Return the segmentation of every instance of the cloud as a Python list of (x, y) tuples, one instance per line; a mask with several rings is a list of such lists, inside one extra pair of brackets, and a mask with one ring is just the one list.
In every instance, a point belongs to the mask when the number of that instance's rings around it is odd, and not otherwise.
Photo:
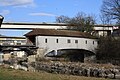
[(3, 6), (24, 6), (33, 5), (34, 4), (34, 0), (0, 0), (0, 5)]
[(47, 13), (31, 13), (28, 15), (35, 16), (46, 16), (53, 17), (58, 16), (53, 14)]
[(81, 1), (76, 0), (73, 5), (75, 6), (79, 6), (79, 4), (77, 4)]
[(8, 10), (2, 10), (4, 11), (0, 12), (1, 15), (7, 15), (11, 12)]

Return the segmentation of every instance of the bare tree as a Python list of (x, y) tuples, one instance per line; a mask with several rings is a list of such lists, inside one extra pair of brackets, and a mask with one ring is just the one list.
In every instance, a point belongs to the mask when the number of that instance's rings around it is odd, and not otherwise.
[(109, 36), (107, 37), (103, 37), (99, 38), (99, 44), (97, 50), (97, 54), (96, 55), (98, 60), (107, 61), (107, 62), (118, 61), (120, 62), (120, 45), (119, 47), (120, 43), (120, 38), (117, 38), (117, 39), (113, 37)]
[(110, 17), (103, 14), (101, 14), (100, 17), (100, 19), (103, 25), (104, 24), (105, 25), (113, 23), (111, 21), (111, 18)]
[(82, 31), (83, 32), (84, 31), (84, 27), (85, 23), (84, 25), (85, 21), (86, 14), (82, 12), (80, 12), (78, 13), (77, 14), (75, 17), (71, 18), (71, 19), (68, 24), (71, 24), (66, 28), (72, 30)]
[(58, 17), (56, 17), (56, 22), (61, 23), (68, 23), (70, 20), (70, 18), (66, 16), (62, 15)]
[(71, 18), (65, 16), (61, 16), (56, 19), (56, 22), (62, 23), (60, 22), (64, 23), (68, 23), (70, 25), (66, 28), (70, 30), (75, 30), (84, 32), (88, 32), (88, 33), (92, 31), (93, 29), (93, 27), (95, 23), (95, 18), (91, 15), (86, 15), (85, 13), (79, 12), (75, 17)]
[(113, 19), (117, 20), (118, 23), (120, 23), (119, 20), (120, 22), (120, 0), (103, 0), (103, 4), (101, 10), (102, 14), (106, 15), (105, 16), (110, 18)]
[(85, 23), (84, 27), (84, 31), (91, 33), (93, 31), (94, 23), (95, 25), (95, 20), (94, 16), (90, 15), (89, 14), (86, 18), (85, 16), (85, 21), (84, 25)]

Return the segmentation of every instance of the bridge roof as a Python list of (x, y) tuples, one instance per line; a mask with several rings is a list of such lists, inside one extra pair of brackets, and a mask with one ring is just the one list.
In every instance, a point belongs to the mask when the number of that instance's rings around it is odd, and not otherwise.
[(97, 38), (87, 33), (82, 32), (78, 31), (62, 30), (48, 29), (34, 29), (33, 31), (29, 32), (26, 34), (24, 35), (28, 37), (31, 36), (56, 36), (69, 37), (73, 37), (86, 38)]

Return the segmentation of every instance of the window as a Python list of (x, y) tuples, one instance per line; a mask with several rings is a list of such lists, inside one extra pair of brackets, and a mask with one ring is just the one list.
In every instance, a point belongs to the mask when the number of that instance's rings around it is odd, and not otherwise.
[(75, 43), (78, 43), (78, 40), (75, 40)]
[(93, 44), (94, 46), (94, 42), (93, 40)]
[(87, 40), (85, 42), (87, 45)]
[(98, 42), (97, 40), (97, 44), (100, 44), (99, 40)]
[(71, 43), (70, 39), (68, 39), (67, 42), (70, 43)]
[(21, 45), (21, 43), (17, 43), (17, 45)]
[(56, 39), (56, 43), (58, 43), (58, 39)]
[(47, 43), (47, 39), (45, 39), (45, 43)]

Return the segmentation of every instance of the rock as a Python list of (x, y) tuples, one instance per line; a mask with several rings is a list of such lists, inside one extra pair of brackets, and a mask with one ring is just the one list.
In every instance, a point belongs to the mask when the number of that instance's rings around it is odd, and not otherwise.
[(111, 68), (107, 68), (107, 70), (103, 65), (102, 67), (98, 64), (89, 64), (83, 63), (69, 62), (37, 62), (39, 63), (35, 63), (35, 70), (36, 68), (39, 72), (39, 70), (43, 70), (47, 72), (58, 74), (68, 74), (82, 76), (96, 77), (111, 78), (113, 79), (114, 78), (120, 79), (120, 68), (117, 67), (117, 70), (116, 68), (112, 66)]

